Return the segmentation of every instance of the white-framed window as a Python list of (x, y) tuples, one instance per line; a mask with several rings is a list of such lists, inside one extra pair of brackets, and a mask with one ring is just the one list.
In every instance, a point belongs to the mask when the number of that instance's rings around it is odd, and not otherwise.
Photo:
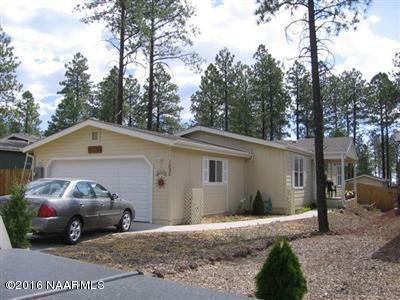
[(304, 162), (304, 158), (301, 156), (295, 156), (293, 159), (292, 170), (293, 174), (292, 177), (293, 187), (298, 188), (304, 187), (305, 183), (305, 179)]
[(91, 134), (91, 140), (94, 141), (98, 141), (99, 139), (99, 131), (92, 131)]
[(342, 166), (341, 164), (337, 164), (336, 167), (337, 174), (336, 181), (337, 186), (342, 186), (343, 181), (342, 180)]
[(228, 164), (227, 160), (222, 159), (218, 158), (208, 157), (204, 157), (203, 160), (203, 183), (205, 184), (216, 185), (220, 185), (227, 184), (228, 180)]

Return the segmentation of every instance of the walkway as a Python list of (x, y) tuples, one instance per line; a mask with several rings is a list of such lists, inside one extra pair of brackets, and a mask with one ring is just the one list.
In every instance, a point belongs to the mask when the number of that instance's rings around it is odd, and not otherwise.
[(150, 233), (148, 232), (185, 232), (196, 231), (215, 230), (222, 229), (235, 228), (268, 224), (276, 222), (281, 222), (297, 220), (311, 218), (317, 216), (317, 210), (313, 210), (304, 213), (287, 216), (280, 216), (268, 218), (251, 220), (231, 222), (219, 223), (204, 224), (186, 225), (174, 225), (170, 226), (166, 225), (160, 225), (145, 223), (140, 223), (136, 222), (132, 224), (131, 231), (124, 234)]

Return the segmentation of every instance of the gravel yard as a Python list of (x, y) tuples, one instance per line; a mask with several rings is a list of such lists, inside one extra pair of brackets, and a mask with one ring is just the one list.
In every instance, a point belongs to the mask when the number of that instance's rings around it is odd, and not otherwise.
[(298, 255), (308, 283), (309, 292), (306, 299), (400, 299), (400, 218), (390, 214), (382, 215), (376, 212), (370, 212), (358, 207), (352, 207), (341, 213), (336, 211), (329, 214), (329, 218), (332, 232), (328, 235), (320, 235), (315, 232), (317, 223), (315, 218), (281, 223), (276, 223), (243, 228), (219, 230), (208, 232), (122, 234), (115, 234), (84, 242), (76, 246), (68, 246), (55, 248), (47, 251), (54, 254), (128, 270), (140, 270), (151, 275), (225, 291), (230, 293), (254, 296), (254, 277), (260, 268), (276, 235), (285, 235), (289, 237), (292, 247)]

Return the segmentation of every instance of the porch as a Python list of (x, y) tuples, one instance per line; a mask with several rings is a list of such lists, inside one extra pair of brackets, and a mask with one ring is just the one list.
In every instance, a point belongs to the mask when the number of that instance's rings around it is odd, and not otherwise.
[(355, 174), (357, 163), (357, 157), (352, 155), (348, 155), (348, 153), (339, 153), (337, 154), (330, 154), (325, 155), (325, 166), (326, 190), (325, 188), (326, 194), (327, 203), (329, 207), (336, 207), (345, 206), (346, 198), (345, 191), (346, 193), (345, 182), (348, 179), (353, 179), (352, 181), (353, 183), (351, 189), (355, 194), (354, 198), (356, 198), (357, 192), (357, 180)]

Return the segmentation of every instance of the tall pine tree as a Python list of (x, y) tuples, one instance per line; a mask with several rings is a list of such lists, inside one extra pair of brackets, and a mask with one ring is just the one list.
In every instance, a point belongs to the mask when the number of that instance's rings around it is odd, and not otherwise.
[(267, 50), (264, 45), (260, 45), (254, 55), (255, 63), (253, 67), (252, 85), (254, 90), (256, 107), (257, 110), (256, 121), (260, 129), (258, 133), (260, 138), (272, 140), (284, 138), (285, 134), (284, 128), (287, 124), (287, 111), (286, 109), (289, 105), (290, 99), (284, 87), (283, 80), (283, 72), (279, 64)]
[[(162, 132), (173, 133), (179, 130), (180, 113), (183, 109), (183, 107), (179, 106), (180, 99), (178, 93), (178, 86), (171, 82), (171, 75), (160, 65), (156, 65), (154, 72), (154, 96), (153, 121), (152, 129), (155, 131)], [(144, 96), (146, 98), (148, 97), (149, 85), (145, 85), (144, 89), (146, 92)]]
[(91, 89), (90, 75), (88, 73), (87, 59), (82, 54), (78, 52), (71, 61), (65, 64), (66, 71), (65, 74), (66, 79), (60, 82), (62, 88), (58, 93), (63, 97), (54, 114), (49, 122), (48, 128), (45, 134), (50, 135), (67, 128), (87, 118), (90, 114), (89, 105)]
[(223, 91), (221, 88), (223, 80), (220, 74), (214, 64), (209, 64), (204, 74), (201, 78), (201, 82), (198, 90), (191, 97), (191, 110), (194, 115), (195, 122), (200, 125), (221, 129), (223, 128), (223, 124), (222, 103)]
[(25, 91), (22, 95), (21, 99), (17, 102), (16, 107), (16, 113), (19, 131), (25, 133), (33, 135), (40, 135), (40, 127), (39, 127), (41, 123), (39, 111), (39, 104), (35, 102), (33, 95), (30, 91)]

